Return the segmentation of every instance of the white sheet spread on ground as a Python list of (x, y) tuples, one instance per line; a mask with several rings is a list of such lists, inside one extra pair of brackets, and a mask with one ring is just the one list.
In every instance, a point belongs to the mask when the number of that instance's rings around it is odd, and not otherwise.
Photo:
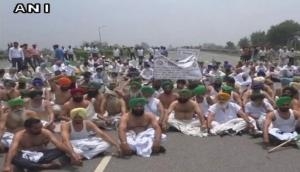
[(33, 162), (37, 163), (44, 155), (42, 152), (31, 151), (25, 150), (20, 151), (22, 152), (22, 158), (26, 159)]
[(208, 133), (205, 131), (201, 131), (200, 124), (200, 123), (199, 119), (185, 120), (179, 120), (175, 119), (175, 114), (173, 111), (170, 115), (168, 120), (168, 124), (174, 127), (180, 131), (184, 134), (193, 136), (204, 137), (208, 136)]
[(9, 132), (4, 132), (3, 137), (2, 135), (1, 143), (5, 146), (3, 147), (9, 148), (12, 142), (14, 134)]
[(295, 138), (298, 134), (296, 131), (289, 133), (282, 132), (280, 129), (276, 128), (273, 128), (269, 129), (269, 134), (273, 136), (282, 141), (285, 140), (287, 140)]
[(71, 143), (73, 147), (74, 152), (75, 152), (83, 156), (87, 159), (92, 159), (92, 158), (108, 149), (110, 146), (109, 144), (100, 138), (96, 137), (90, 137), (90, 138), (74, 140), (71, 140)]
[[(126, 133), (127, 137), (127, 142), (129, 146), (132, 150), (136, 151), (137, 155), (144, 157), (150, 157), (152, 150), (153, 143), (155, 136), (155, 130), (152, 128), (148, 128), (148, 129), (144, 131), (137, 134), (133, 131), (131, 130)], [(166, 135), (164, 134), (162, 134), (161, 139), (161, 141), (164, 141), (166, 139)]]

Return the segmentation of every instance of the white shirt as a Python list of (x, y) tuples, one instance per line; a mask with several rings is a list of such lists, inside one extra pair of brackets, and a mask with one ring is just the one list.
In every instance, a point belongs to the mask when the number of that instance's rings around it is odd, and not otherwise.
[(56, 71), (61, 71), (61, 73), (64, 69), (65, 71), (65, 66), (66, 65), (62, 64), (59, 66), (55, 64), (52, 66), (52, 70), (55, 72)]
[(142, 49), (138, 49), (137, 52), (137, 54), (139, 57), (144, 56), (144, 50)]
[(9, 50), (9, 59), (12, 60), (12, 58), (20, 58), (24, 59), (24, 54), (22, 48), (17, 48), (11, 47)]
[(271, 104), (266, 101), (263, 101), (263, 104), (260, 106), (255, 106), (253, 102), (251, 101), (247, 103), (246, 103), (245, 107), (245, 111), (248, 115), (249, 114), (255, 118), (258, 118), (263, 115), (267, 115), (265, 114), (269, 111), (273, 111), (274, 109)]
[(249, 73), (250, 71), (250, 66), (244, 66), (246, 65), (242, 66), (241, 68), (243, 71), (244, 72)]
[(267, 71), (267, 68), (263, 65), (261, 66), (259, 65), (254, 68), (256, 68), (256, 72), (262, 71), (265, 72)]
[(227, 108), (223, 109), (222, 108), (218, 103), (216, 103), (210, 106), (208, 110), (210, 112), (214, 115), (214, 121), (215, 121), (221, 124), (225, 123), (233, 119), (238, 118), (237, 114), (240, 109), (241, 111), (241, 107), (238, 104), (230, 102), (228, 102), (228, 104)]
[(120, 55), (120, 50), (118, 49), (114, 49), (113, 52), (113, 56), (115, 57), (119, 57)]
[(73, 48), (68, 48), (67, 52), (69, 55), (73, 55), (74, 54), (73, 49)]

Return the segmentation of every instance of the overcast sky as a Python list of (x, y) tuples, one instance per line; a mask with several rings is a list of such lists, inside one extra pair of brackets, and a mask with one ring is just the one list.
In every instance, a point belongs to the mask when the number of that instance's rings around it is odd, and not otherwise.
[[(244, 36), (248, 36), (252, 32), (260, 30), (266, 30), (271, 26), (288, 19), (292, 19), (300, 23), (300, 0), (208, 0), (48, 0), (51, 5), (51, 14), (13, 14), (14, 6), (21, 0), (0, 0), (0, 48), (5, 48), (8, 42), (16, 41), (30, 43), (36, 43), (42, 47), (49, 47), (56, 43), (63, 45), (80, 45), (84, 40), (88, 41), (99, 40), (98, 27), (105, 25), (101, 30), (102, 40), (112, 44), (134, 45), (137, 43), (146, 42), (151, 45), (171, 45), (175, 46), (188, 45), (197, 45), (208, 42), (211, 42), (224, 45), (229, 40), (237, 43), (240, 38)], [(41, 0), (22, 0), (22, 2), (46, 2)]]

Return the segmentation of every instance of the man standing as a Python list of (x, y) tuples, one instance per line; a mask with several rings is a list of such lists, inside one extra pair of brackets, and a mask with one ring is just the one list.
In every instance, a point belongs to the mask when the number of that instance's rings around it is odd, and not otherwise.
[(28, 44), (24, 43), (22, 47), (25, 59), (24, 57), (24, 65), (27, 66), (28, 66), (28, 63), (32, 68), (34, 72), (35, 70), (35, 66), (33, 64), (32, 57), (32, 53), (30, 49), (28, 48)]
[(57, 60), (64, 61), (64, 53), (62, 49), (58, 47), (60, 46), (56, 44), (56, 45), (53, 46), (54, 51), (55, 55), (55, 59)]
[(20, 71), (23, 64), (23, 61), (25, 57), (24, 58), (24, 54), (22, 48), (19, 48), (19, 44), (18, 42), (14, 42), (13, 45), (14, 46), (9, 49), (9, 61), (11, 61), (12, 65), (12, 67), (17, 67), (18, 71)]
[(38, 50), (36, 44), (33, 44), (32, 47), (31, 51), (33, 62), (33, 63), (35, 67), (40, 66), (41, 62), (42, 62), (41, 55), (40, 51)]
[(74, 52), (72, 47), (71, 46), (70, 44), (67, 50), (67, 54), (69, 61), (74, 61)]

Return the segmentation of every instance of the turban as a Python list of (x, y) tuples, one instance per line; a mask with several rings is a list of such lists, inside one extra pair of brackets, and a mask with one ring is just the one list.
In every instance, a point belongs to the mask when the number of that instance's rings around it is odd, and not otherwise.
[(88, 84), (88, 88), (91, 89), (97, 89), (97, 90), (101, 88), (102, 86), (102, 84), (97, 82), (91, 82)]
[(292, 82), (289, 84), (292, 88), (293, 87), (298, 90), (300, 89), (300, 83), (298, 82)]
[(294, 76), (293, 78), (293, 82), (300, 82), (300, 77), (298, 76)]
[(44, 84), (43, 80), (40, 78), (34, 78), (32, 81), (32, 85), (35, 86), (43, 86)]
[(255, 90), (262, 89), (263, 89), (264, 85), (261, 83), (252, 83), (252, 84), (251, 88)]
[(221, 92), (222, 93), (218, 93), (217, 98), (219, 101), (228, 101), (229, 100), (231, 96), (227, 93)]
[(180, 97), (186, 97), (190, 98), (192, 95), (192, 91), (191, 91), (188, 89), (183, 89), (178, 92)]
[(27, 79), (24, 77), (20, 77), (18, 80), (19, 83), (26, 83)]
[(85, 91), (81, 88), (75, 88), (71, 90), (71, 95), (74, 96), (74, 95), (80, 93), (78, 94), (84, 95)]
[(152, 95), (155, 91), (152, 87), (146, 86), (145, 86), (141, 88), (141, 92), (143, 93), (150, 94)]
[(259, 83), (264, 83), (265, 82), (265, 78), (261, 76), (259, 77), (255, 77), (253, 80), (254, 82)]
[(15, 98), (13, 99), (12, 99), (7, 102), (10, 107), (21, 106), (25, 105), (24, 104), (24, 100), (20, 98)]
[(202, 95), (206, 93), (206, 87), (203, 85), (198, 85), (195, 89), (194, 87), (193, 94), (196, 95)]
[(130, 84), (130, 86), (135, 86), (139, 88), (141, 87), (141, 83), (137, 81), (131, 81)]
[(281, 96), (283, 97), (279, 97), (276, 102), (277, 107), (281, 107), (287, 105), (289, 105), (291, 103), (292, 99), (291, 97), (287, 96)]
[(62, 87), (70, 87), (72, 82), (68, 77), (61, 77), (61, 78), (57, 80), (58, 85)]
[(222, 91), (227, 92), (231, 92), (235, 89), (232, 87), (227, 85), (223, 85), (222, 87)]
[(162, 88), (164, 89), (168, 87), (171, 87), (169, 88), (173, 89), (173, 85), (172, 81), (168, 80), (164, 81), (162, 83)]
[(129, 106), (130, 108), (134, 108), (138, 106), (145, 106), (143, 105), (147, 104), (147, 100), (144, 98), (131, 98), (129, 101)]
[(282, 86), (288, 86), (290, 84), (291, 80), (290, 78), (281, 78), (281, 82)]
[(72, 109), (70, 113), (70, 115), (71, 119), (72, 119), (77, 116), (79, 116), (83, 118), (84, 120), (87, 116), (87, 110), (84, 108), (74, 108), (76, 109)]

